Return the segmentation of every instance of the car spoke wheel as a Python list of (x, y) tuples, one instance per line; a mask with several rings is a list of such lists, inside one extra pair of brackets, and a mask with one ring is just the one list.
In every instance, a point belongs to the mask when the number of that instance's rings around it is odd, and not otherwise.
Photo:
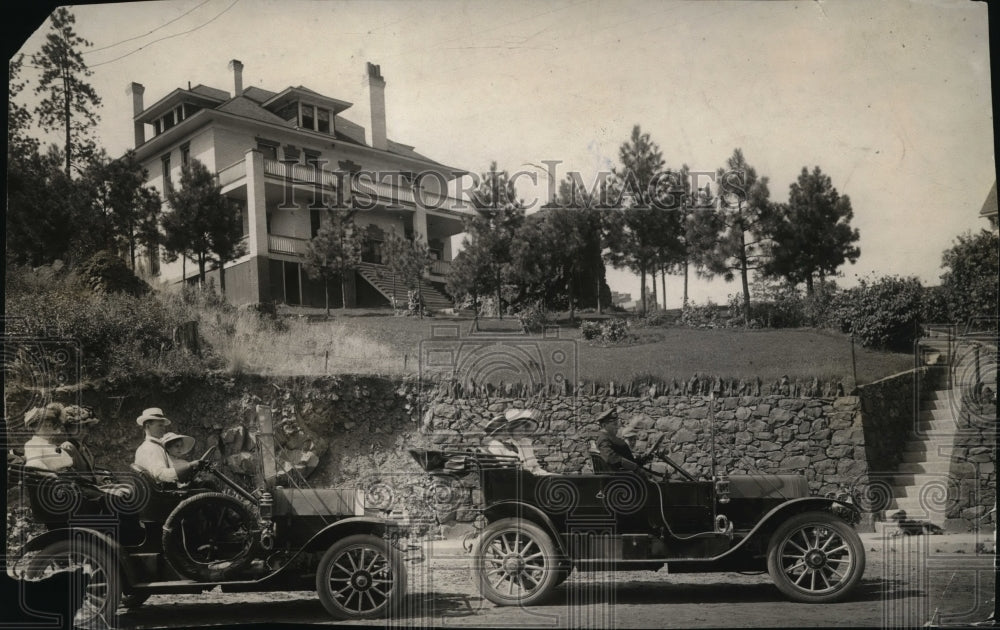
[(163, 526), (162, 544), (168, 561), (178, 573), (192, 579), (203, 581), (215, 581), (232, 577), (253, 559), (252, 553), (256, 539), (255, 520), (246, 505), (239, 500), (226, 494), (210, 492), (195, 495), (183, 501), (173, 510)]
[(865, 568), (865, 558), (862, 544), (854, 530), (840, 518), (825, 512), (809, 512), (792, 517), (773, 534), (770, 542), (768, 556), (768, 570), (773, 580), (780, 590), (794, 600), (811, 603), (822, 603), (836, 601), (845, 597), (861, 578)]
[(482, 534), (476, 554), (481, 594), (497, 605), (531, 605), (543, 598), (558, 584), (563, 573), (569, 572), (559, 568), (557, 555), (551, 536), (535, 524), (522, 519), (508, 518), (493, 523)]
[(72, 621), (73, 627), (98, 628), (113, 626), (115, 615), (121, 597), (121, 584), (119, 570), (111, 554), (93, 542), (85, 540), (64, 540), (52, 544), (40, 551), (28, 565), (26, 577), (30, 579), (43, 579), (59, 572), (81, 569), (86, 586), (82, 591), (70, 593), (72, 605), (77, 608)]
[(332, 616), (339, 619), (364, 619), (383, 616), (394, 610), (405, 595), (406, 587), (406, 576), (400, 554), (385, 539), (372, 535), (357, 535), (348, 537), (332, 545), (321, 559), (316, 575), (317, 592), (323, 605)]

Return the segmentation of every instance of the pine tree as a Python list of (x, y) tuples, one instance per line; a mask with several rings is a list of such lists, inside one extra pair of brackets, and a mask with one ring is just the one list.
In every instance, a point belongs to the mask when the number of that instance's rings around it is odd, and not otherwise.
[(172, 210), (163, 217), (164, 240), (163, 244), (168, 256), (184, 255), (197, 261), (199, 269), (199, 282), (204, 286), (206, 266), (213, 257), (218, 266), (220, 274), (220, 290), (225, 296), (225, 263), (245, 254), (241, 210), (235, 202), (221, 194), (221, 190), (214, 177), (200, 161), (193, 159), (182, 168), (180, 186), (167, 193), (167, 200)]
[(310, 278), (323, 281), (325, 290), (326, 314), (329, 315), (329, 282), (336, 277), (340, 277), (342, 308), (347, 309), (346, 286), (345, 277), (359, 266), (364, 242), (364, 232), (353, 223), (352, 213), (334, 210), (329, 213), (329, 221), (320, 228), (315, 237), (308, 243), (303, 268)]
[(76, 34), (74, 30), (75, 18), (67, 8), (59, 7), (51, 15), (51, 28), (40, 51), (32, 56), (32, 64), (42, 69), (42, 73), (34, 93), (46, 95), (35, 109), (40, 126), (48, 131), (62, 128), (65, 138), (64, 144), (65, 174), (70, 177), (73, 162), (85, 162), (95, 153), (96, 145), (91, 137), (91, 133), (99, 118), (96, 111), (101, 105), (101, 99), (91, 85), (85, 81), (92, 74), (83, 59), (80, 48), (92, 46), (90, 42)]

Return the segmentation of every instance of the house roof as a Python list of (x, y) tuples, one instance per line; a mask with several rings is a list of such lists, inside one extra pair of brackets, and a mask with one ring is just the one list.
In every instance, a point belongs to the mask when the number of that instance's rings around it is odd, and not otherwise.
[[(229, 97), (228, 93), (223, 92), (202, 86), (197, 87), (214, 91), (210, 94), (203, 90), (186, 90), (178, 88), (174, 90), (133, 118), (137, 121), (151, 123), (168, 112), (182, 102), (188, 102), (195, 103), (203, 107), (213, 108)], [(222, 93), (221, 99), (217, 93)]]
[(217, 107), (218, 110), (264, 122), (289, 126), (295, 126), (285, 121), (275, 114), (263, 108), (258, 104), (245, 96), (238, 96)]
[(262, 103), (274, 97), (277, 93), (254, 86), (251, 86), (244, 89), (242, 96), (250, 99), (258, 103)]
[(345, 101), (328, 97), (302, 86), (289, 87), (269, 99), (261, 104), (264, 107), (271, 109), (276, 109), (304, 97), (315, 103), (328, 106), (336, 113), (347, 109), (353, 105), (352, 103)]
[(995, 180), (985, 200), (980, 212), (980, 216), (983, 217), (998, 216), (998, 208), (997, 185)]
[(227, 100), (231, 97), (228, 92), (223, 90), (203, 85), (204, 84), (198, 84), (198, 85), (190, 89), (190, 91), (205, 95), (222, 101)]

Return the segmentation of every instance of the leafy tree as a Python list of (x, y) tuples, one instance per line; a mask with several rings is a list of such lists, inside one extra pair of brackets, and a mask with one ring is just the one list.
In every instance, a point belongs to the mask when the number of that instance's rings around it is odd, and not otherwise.
[(365, 238), (364, 231), (354, 224), (352, 212), (332, 211), (329, 215), (329, 221), (319, 229), (315, 237), (308, 243), (303, 267), (309, 277), (323, 281), (325, 290), (326, 312), (329, 316), (329, 282), (335, 277), (340, 277), (342, 309), (347, 309), (346, 288), (346, 276), (359, 267)]
[(855, 263), (861, 251), (853, 244), (859, 240), (859, 231), (850, 227), (853, 214), (849, 197), (840, 195), (832, 185), (831, 179), (816, 166), (811, 173), (804, 166), (797, 181), (791, 184), (788, 204), (773, 205), (774, 212), (767, 217), (765, 228), (770, 239), (769, 258), (764, 262), (763, 272), (769, 276), (785, 278), (794, 285), (805, 281), (808, 296), (813, 295), (814, 277), (822, 283), (828, 274), (833, 274), (846, 261)]
[(721, 229), (712, 250), (705, 254), (705, 276), (721, 274), (727, 282), (733, 280), (737, 271), (741, 277), (743, 297), (743, 315), (745, 324), (749, 324), (749, 270), (761, 268), (766, 256), (764, 245), (765, 234), (764, 225), (769, 209), (768, 177), (758, 177), (756, 170), (747, 163), (741, 149), (736, 148), (724, 167), (718, 170), (719, 225)]
[(478, 318), (480, 311), (480, 298), (490, 293), (494, 279), (491, 267), (490, 254), (487, 242), (479, 239), (472, 239), (467, 236), (463, 241), (463, 248), (453, 259), (446, 281), (446, 290), (457, 300), (461, 300), (467, 297), (471, 298), (473, 309)]
[(619, 150), (620, 168), (614, 169), (615, 205), (621, 209), (607, 215), (606, 228), (609, 262), (617, 268), (626, 267), (640, 276), (640, 302), (645, 313), (646, 302), (646, 274), (675, 256), (681, 248), (679, 213), (667, 203), (672, 193), (664, 168), (664, 161), (659, 146), (637, 125), (633, 128), (630, 140), (622, 144)]
[(600, 300), (602, 293), (610, 298), (610, 290), (606, 288), (604, 260), (602, 256), (603, 230), (602, 210), (595, 197), (580, 187), (571, 176), (560, 182), (558, 193), (554, 202), (527, 218), (525, 232), (517, 239), (520, 250), (516, 269), (523, 277), (533, 277), (542, 288), (541, 296), (547, 304), (561, 306), (564, 300), (570, 311), (570, 319), (575, 318), (575, 307), (593, 304), (600, 310)]
[[(98, 160), (85, 172), (84, 177), (93, 191), (95, 203), (110, 231), (106, 236), (107, 244), (120, 251), (127, 251), (132, 271), (136, 269), (136, 246), (143, 245), (149, 250), (158, 243), (158, 233), (155, 228), (162, 204), (158, 193), (155, 189), (146, 187), (147, 172), (135, 157), (134, 152), (130, 150), (121, 158), (114, 160)], [(222, 251), (231, 259), (233, 252)]]
[(998, 299), (998, 278), (1000, 278), (1000, 241), (997, 234), (984, 230), (976, 234), (966, 233), (957, 237), (957, 242), (943, 253), (942, 266), (946, 271), (941, 277), (950, 316), (957, 324), (963, 324), (976, 317), (997, 317)]
[(93, 74), (88, 68), (79, 49), (93, 45), (74, 31), (75, 17), (67, 8), (59, 7), (51, 15), (51, 28), (40, 51), (32, 56), (32, 64), (42, 69), (42, 73), (34, 92), (45, 96), (35, 109), (41, 128), (48, 130), (63, 129), (65, 136), (64, 146), (65, 174), (70, 177), (72, 163), (79, 158), (86, 160), (94, 153), (96, 146), (91, 137), (91, 132), (98, 120), (97, 110), (101, 105), (101, 98), (85, 79)]
[[(489, 287), (496, 295), (498, 313), (502, 319), (502, 289), (506, 279), (517, 278), (509, 273), (512, 260), (512, 249), (518, 230), (524, 221), (525, 211), (523, 204), (517, 197), (514, 184), (506, 170), (500, 172), (494, 160), (488, 172), (483, 173), (471, 200), (478, 214), (466, 222), (467, 237), (463, 242), (463, 248), (468, 243), (476, 242), (477, 256), (486, 256), (478, 262), (485, 261), (491, 273)], [(524, 293), (522, 284), (520, 294)]]
[(383, 250), (389, 267), (393, 274), (393, 296), (395, 296), (395, 283), (397, 274), (408, 290), (415, 291), (421, 305), (420, 310), (421, 318), (423, 314), (421, 291), (421, 281), (429, 270), (434, 259), (426, 242), (416, 232), (412, 240), (398, 236), (395, 231), (391, 231), (383, 244)]
[(719, 236), (723, 230), (723, 215), (716, 211), (708, 184), (702, 189), (698, 189), (690, 199), (690, 204), (685, 207), (683, 214), (684, 218), (683, 239), (684, 256), (680, 265), (684, 278), (683, 300), (682, 304), (685, 309), (688, 305), (688, 288), (690, 267), (694, 267), (698, 276), (703, 277), (713, 275), (708, 271), (712, 255), (719, 241)]
[(242, 236), (242, 220), (240, 208), (234, 201), (221, 194), (221, 189), (212, 173), (197, 159), (193, 159), (182, 168), (180, 186), (167, 192), (167, 200), (172, 210), (163, 217), (164, 246), (168, 256), (184, 255), (197, 261), (199, 269), (199, 282), (204, 286), (206, 263), (214, 257), (220, 271), (220, 290), (225, 296), (225, 263), (245, 254), (245, 246)]

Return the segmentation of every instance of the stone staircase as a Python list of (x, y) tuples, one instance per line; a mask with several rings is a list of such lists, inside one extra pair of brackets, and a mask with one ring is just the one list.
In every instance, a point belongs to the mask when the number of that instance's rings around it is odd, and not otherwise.
[(942, 528), (946, 519), (946, 507), (949, 500), (953, 500), (949, 476), (954, 439), (957, 431), (956, 401), (960, 399), (960, 390), (950, 388), (948, 377), (954, 352), (952, 337), (945, 331), (927, 330), (919, 345), (918, 354), (921, 361), (929, 370), (923, 380), (923, 386), (938, 382), (937, 388), (921, 397), (920, 407), (915, 424), (904, 446), (901, 461), (892, 480), (892, 500), (885, 512), (885, 522), (875, 525), (878, 531), (900, 531), (900, 521), (911, 524), (926, 523)]
[[(394, 294), (397, 307), (405, 308), (407, 301), (407, 288), (397, 279), (395, 286), (395, 294), (393, 287), (393, 275), (386, 267), (372, 263), (361, 263), (358, 269), (361, 276), (371, 285), (392, 303)], [(453, 308), (454, 304), (450, 299), (426, 280), (421, 280), (421, 291), (425, 306), (432, 311), (438, 311)]]
[(915, 428), (905, 444), (901, 461), (893, 478), (892, 493), (893, 500), (886, 511), (885, 528), (898, 527), (899, 511), (905, 512), (906, 521), (928, 522), (941, 528), (946, 516), (944, 509), (950, 489), (948, 475), (950, 470), (952, 449), (957, 426), (953, 400), (960, 393), (956, 390), (942, 389), (935, 391), (921, 402), (921, 407)]

